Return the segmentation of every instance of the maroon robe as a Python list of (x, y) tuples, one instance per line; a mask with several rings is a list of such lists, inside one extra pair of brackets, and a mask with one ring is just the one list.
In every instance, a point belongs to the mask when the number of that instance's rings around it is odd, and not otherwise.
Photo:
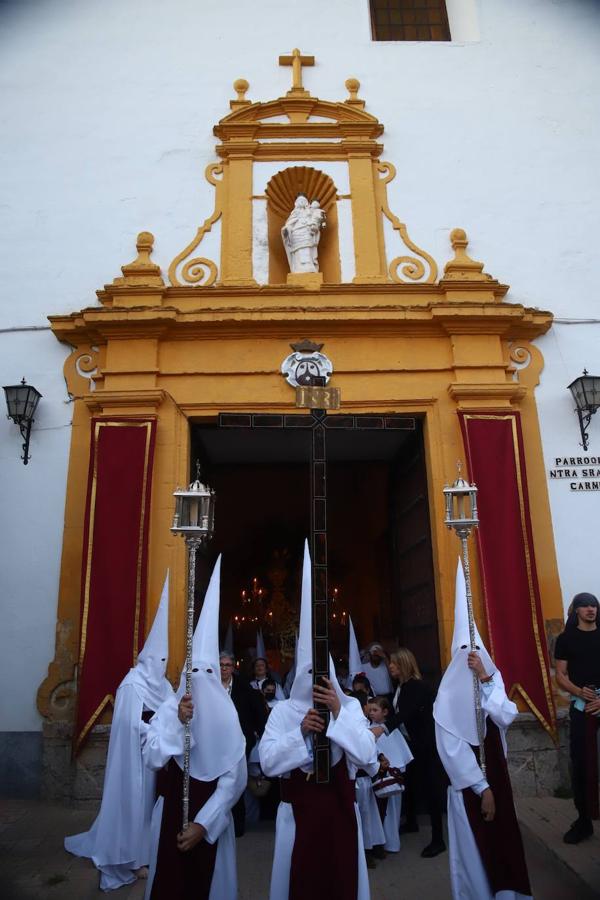
[(289, 779), (280, 779), (282, 800), (292, 804), (295, 823), (295, 838), (290, 870), (289, 900), (356, 900), (358, 888), (358, 833), (355, 809), (355, 785), (348, 775), (345, 755), (331, 768), (329, 784), (316, 784), (313, 775), (307, 781), (307, 774), (299, 769), (293, 770)]
[[(150, 896), (152, 900), (208, 900), (213, 876), (218, 843), (210, 844), (204, 839), (184, 853), (178, 849), (176, 838), (182, 827), (183, 772), (172, 757), (167, 766), (159, 774), (157, 789), (164, 799), (155, 875)], [(209, 782), (203, 782), (190, 777), (189, 818), (191, 822), (215, 790), (219, 779)]]
[[(498, 727), (488, 718), (484, 745), (486, 760), (486, 779), (494, 795), (496, 813), (493, 822), (484, 821), (481, 811), (481, 798), (469, 787), (462, 791), (468, 820), (493, 894), (503, 890), (516, 892), (531, 896), (531, 891), (521, 834), (514, 807), (512, 791), (506, 760)], [(475, 754), (479, 759), (479, 747), (473, 747)]]

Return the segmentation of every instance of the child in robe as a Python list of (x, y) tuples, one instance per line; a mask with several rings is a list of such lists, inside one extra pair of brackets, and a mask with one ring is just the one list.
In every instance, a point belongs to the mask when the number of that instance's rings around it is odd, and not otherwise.
[[(399, 828), (401, 813), (403, 785), (399, 784), (396, 791), (394, 785), (387, 789), (396, 792), (377, 796), (377, 781), (373, 787), (385, 837), (384, 848), (386, 852), (398, 852), (400, 848)], [(408, 762), (413, 758), (407, 743), (397, 728), (393, 733), (393, 747), (386, 751), (390, 766), (384, 777), (387, 781), (391, 775), (399, 782)], [(368, 702), (366, 712), (370, 725), (371, 730), (378, 742), (389, 735), (386, 721), (391, 712), (391, 704), (386, 696), (377, 696)]]
[[(355, 786), (356, 792), (356, 799), (359, 809), (362, 827), (363, 843), (368, 868), (376, 868), (375, 859), (383, 859), (385, 855), (385, 835), (373, 788), (371, 777), (363, 770), (359, 769), (356, 774)], [(367, 712), (370, 699), (365, 691), (355, 691), (352, 696), (359, 700), (365, 717), (368, 718)], [(386, 770), (388, 763), (384, 755), (380, 753), (379, 757), (380, 769), (378, 775)]]

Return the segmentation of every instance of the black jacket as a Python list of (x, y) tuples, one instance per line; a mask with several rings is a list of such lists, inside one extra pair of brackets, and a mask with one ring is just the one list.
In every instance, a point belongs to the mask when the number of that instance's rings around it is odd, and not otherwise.
[(251, 752), (256, 740), (256, 735), (261, 735), (264, 729), (268, 715), (268, 710), (261, 694), (252, 688), (234, 672), (231, 697), (237, 712), (240, 723), (246, 742), (246, 757)]
[(436, 752), (435, 743), (435, 733), (433, 715), (433, 695), (431, 689), (423, 680), (411, 678), (403, 684), (400, 693), (397, 712), (393, 711), (390, 718), (386, 723), (390, 732), (402, 723), (408, 733), (410, 746), (414, 756)]

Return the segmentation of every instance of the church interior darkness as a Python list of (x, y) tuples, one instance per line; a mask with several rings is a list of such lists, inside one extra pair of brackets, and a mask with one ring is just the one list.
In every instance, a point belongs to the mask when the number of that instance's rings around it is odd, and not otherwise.
[[(426, 678), (436, 681), (440, 666), (437, 615), (433, 572), (422, 422), (414, 419), (414, 430), (349, 432), (334, 430), (327, 433), (327, 461), (328, 569), (331, 649), (335, 657), (347, 656), (348, 638), (347, 616), (351, 614), (360, 647), (377, 638), (390, 648), (402, 643), (414, 650)], [(222, 429), (212, 421), (191, 425), (191, 460), (201, 462), (202, 477), (216, 492), (215, 534), (206, 555), (198, 555), (197, 594), (200, 603), (216, 554), (223, 553), (221, 592), (221, 640), (231, 619), (235, 654), (247, 667), (260, 625), (270, 663), (283, 674), (291, 665), (299, 605), (303, 540), (310, 531), (310, 433), (300, 429)]]

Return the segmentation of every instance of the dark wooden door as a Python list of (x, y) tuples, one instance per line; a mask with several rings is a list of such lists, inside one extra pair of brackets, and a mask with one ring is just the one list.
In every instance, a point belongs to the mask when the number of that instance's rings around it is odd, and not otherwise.
[(438, 627), (428, 496), (427, 476), (424, 457), (422, 428), (418, 428), (408, 438), (397, 457), (391, 474), (390, 511), (392, 550), (392, 601), (399, 643), (409, 648), (415, 655), (424, 678), (432, 684), (437, 684), (440, 676), (440, 661)]

